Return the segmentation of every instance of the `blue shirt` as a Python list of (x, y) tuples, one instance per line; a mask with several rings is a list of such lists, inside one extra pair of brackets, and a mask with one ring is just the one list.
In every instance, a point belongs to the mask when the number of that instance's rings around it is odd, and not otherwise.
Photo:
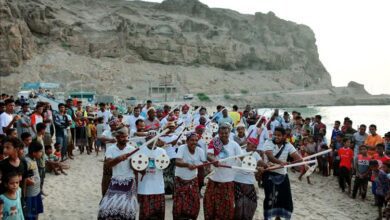
[(21, 202), (21, 189), (19, 188), (16, 193), (16, 199), (12, 199), (8, 198), (5, 194), (0, 195), (0, 200), (1, 198), (4, 202), (3, 209), (3, 219), (6, 220), (16, 219), (20, 220), (24, 220), (23, 212)]

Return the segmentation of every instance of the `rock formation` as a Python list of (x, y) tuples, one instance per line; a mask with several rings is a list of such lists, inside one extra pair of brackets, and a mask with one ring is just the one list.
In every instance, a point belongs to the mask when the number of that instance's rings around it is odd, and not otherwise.
[[(88, 88), (95, 89), (103, 85), (106, 80), (116, 80), (119, 75), (120, 82), (111, 89), (130, 84), (139, 75), (134, 75), (147, 67), (157, 67), (166, 72), (174, 72), (184, 67), (187, 81), (179, 80), (181, 91), (193, 91), (220, 92), (229, 88), (221, 88), (214, 91), (207, 88), (196, 87), (193, 81), (199, 79), (198, 66), (217, 74), (207, 75), (201, 79), (208, 82), (232, 74), (249, 73), (265, 80), (259, 80), (257, 86), (244, 76), (240, 76), (244, 85), (248, 84), (250, 89), (290, 89), (308, 87), (331, 88), (330, 75), (319, 60), (314, 33), (309, 27), (280, 19), (273, 12), (244, 15), (231, 10), (210, 8), (196, 0), (165, 0), (162, 4), (136, 1), (112, 0), (71, 0), (63, 1), (41, 0), (0, 0), (0, 72), (3, 77), (0, 89), (16, 91), (21, 82), (41, 80), (59, 80), (63, 83), (71, 84), (79, 79), (80, 74), (91, 82)], [(72, 56), (84, 61), (77, 65), (66, 65)], [(137, 85), (146, 86), (148, 81), (154, 76), (144, 76)], [(134, 92), (140, 96), (145, 93), (145, 88), (135, 88)], [(268, 81), (272, 81), (274, 87), (268, 87)], [(108, 61), (110, 68), (103, 67)], [(155, 69), (155, 73), (160, 73), (159, 69)]]

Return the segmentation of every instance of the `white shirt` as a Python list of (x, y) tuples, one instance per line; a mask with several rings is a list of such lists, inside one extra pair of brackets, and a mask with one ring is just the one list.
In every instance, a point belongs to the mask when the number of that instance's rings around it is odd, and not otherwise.
[(170, 159), (176, 158), (176, 152), (177, 146), (173, 146), (172, 144), (168, 144), (169, 143), (175, 141), (178, 137), (178, 136), (174, 134), (169, 134), (171, 135), (166, 135), (159, 137), (160, 140), (167, 144), (167, 145), (166, 149), (167, 155), (168, 155)]
[(272, 132), (274, 132), (276, 127), (282, 126), (281, 125), (279, 121), (275, 119), (275, 120), (270, 123), (270, 127)]
[[(278, 159), (279, 160), (286, 162), (287, 162), (288, 155), (290, 155), (295, 152), (296, 152), (296, 150), (293, 145), (292, 145), (289, 143), (284, 144), (286, 145)], [(273, 143), (272, 140), (267, 140), (264, 145), (265, 151), (272, 151), (273, 155), (275, 156), (279, 151), (282, 148), (283, 144), (279, 149), (279, 146)], [(278, 173), (283, 175), (287, 174), (287, 168), (279, 168), (281, 169), (277, 169), (270, 172), (273, 172)]]
[(192, 120), (192, 115), (187, 112), (186, 114), (180, 114), (180, 117), (179, 117), (184, 124), (185, 126), (189, 126), (191, 124)]
[[(112, 133), (110, 129), (106, 130), (104, 130), (102, 134), (103, 137), (109, 139), (113, 139), (114, 137), (113, 138)], [(107, 149), (112, 146), (116, 146), (116, 143), (108, 143), (107, 141), (106, 146)]]
[(265, 151), (264, 147), (264, 143), (269, 139), (269, 131), (267, 129), (263, 129), (260, 135), (259, 142), (258, 147), (257, 145), (257, 150), (264, 151)]
[[(230, 168), (216, 167), (215, 170), (214, 174), (210, 177), (212, 181), (221, 182), (231, 182), (235, 179), (236, 170)], [(224, 149), (226, 153), (225, 155), (223, 154), (222, 150), (216, 158), (217, 160), (233, 156), (240, 155), (242, 154), (240, 146), (235, 142), (233, 141), (229, 141), (228, 144), (224, 145), (222, 149)], [(229, 159), (229, 160), (221, 162), (222, 165), (236, 166), (238, 165), (236, 159)], [(214, 149), (208, 149), (207, 153), (214, 154)]]
[[(113, 167), (112, 168), (112, 177), (129, 178), (127, 177), (134, 178), (135, 176), (133, 171), (130, 167), (130, 157), (127, 158), (127, 159), (119, 163)], [(132, 152), (135, 148), (132, 146), (128, 145), (122, 150), (121, 150), (115, 145), (111, 145), (113, 146), (108, 147), (104, 157), (113, 159), (119, 156)]]
[(284, 119), (282, 122), (282, 127), (285, 129), (289, 128), (292, 129), (292, 124), (289, 120), (287, 123)]
[[(255, 174), (254, 172), (248, 172), (241, 170), (237, 170), (237, 172), (234, 181), (237, 182), (247, 184), (254, 184), (256, 183)], [(261, 160), (261, 156), (256, 152), (255, 151), (252, 155), (252, 157), (254, 157), (256, 161), (257, 162)], [(243, 150), (243, 153), (247, 153), (249, 151)], [(241, 161), (238, 162), (241, 164)]]
[(112, 112), (110, 112), (107, 110), (106, 109), (103, 113), (100, 109), (97, 113), (97, 117), (100, 118), (98, 117), (103, 117), (103, 121), (106, 126), (107, 127), (108, 127), (108, 123), (111, 116), (112, 116), (111, 113)]
[[(187, 144), (179, 146), (178, 151), (176, 157), (182, 159), (184, 163), (188, 163), (194, 165), (199, 165), (206, 160), (204, 152), (201, 148), (197, 147), (195, 147), (195, 151), (193, 155), (189, 152)], [(175, 176), (177, 176), (185, 180), (191, 180), (196, 177), (197, 177), (198, 171), (197, 169), (191, 170), (185, 167), (180, 167), (176, 166), (175, 169)]]
[(200, 124), (199, 119), (200, 121), (200, 117), (204, 117), (206, 120), (206, 124), (208, 124), (210, 120), (208, 115), (204, 115), (202, 116), (198, 114), (199, 115), (194, 116), (194, 126), (196, 126)]
[[(11, 114), (9, 114), (5, 112), (3, 112), (0, 116), (0, 134), (4, 134), (3, 129), (3, 128), (8, 126), (11, 121), (12, 121), (14, 116)], [(13, 125), (10, 127), (13, 128)]]
[[(259, 133), (258, 135), (259, 128), (255, 125), (251, 125), (250, 127), (249, 125), (248, 132), (249, 137), (254, 138), (258, 138)], [(263, 127), (262, 130), (266, 130), (267, 129)]]
[(141, 153), (149, 157), (149, 166), (146, 170), (146, 174), (144, 175), (142, 179), (141, 180), (142, 175), (140, 173), (139, 175), (138, 190), (138, 194), (145, 195), (151, 195), (164, 194), (164, 187), (163, 170), (157, 169), (153, 160), (162, 154), (166, 153), (164, 149), (158, 147), (154, 150), (153, 151), (146, 146), (144, 146), (140, 148), (139, 152), (134, 155), (135, 156)]
[(129, 125), (131, 130), (136, 131), (136, 124), (135, 124), (138, 119), (140, 119), (144, 120), (144, 116), (143, 118), (140, 114), (138, 117), (133, 116), (135, 115), (131, 115), (127, 117), (126, 124)]

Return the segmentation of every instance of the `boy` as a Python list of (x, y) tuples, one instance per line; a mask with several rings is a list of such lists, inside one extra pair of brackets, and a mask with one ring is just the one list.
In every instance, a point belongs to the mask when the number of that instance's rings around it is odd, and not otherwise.
[(390, 160), (390, 158), (384, 154), (384, 144), (380, 143), (376, 145), (376, 152), (372, 158), (373, 159), (378, 161), (380, 167), (389, 160)]
[(59, 158), (54, 155), (53, 152), (52, 148), (49, 144), (48, 146), (45, 146), (46, 162), (48, 172), (53, 171), (54, 171), (55, 175), (60, 175), (60, 172), (65, 175), (67, 175), (67, 173), (65, 173), (62, 167), (62, 165), (59, 161)]
[[(37, 161), (40, 178), (41, 189), (43, 197), (44, 196), (48, 196), (42, 191), (45, 177), (45, 155), (43, 154), (41, 154), (41, 159), (40, 157)], [(43, 123), (38, 123), (36, 126), (36, 136), (35, 141), (39, 142), (43, 147), (44, 145), (44, 136), (46, 132), (46, 125)]]
[(379, 171), (378, 174), (378, 175), (375, 180), (377, 186), (376, 187), (376, 195), (375, 193), (376, 200), (378, 204), (378, 215), (379, 213), (378, 219), (382, 219), (382, 207), (385, 206), (386, 206), (385, 196), (386, 196), (389, 190), (389, 181), (387, 177), (387, 175), (390, 171), (390, 163), (386, 162)]
[(343, 193), (344, 191), (345, 193), (345, 184), (349, 185), (348, 186), (348, 194), (352, 193), (351, 192), (351, 173), (353, 157), (353, 152), (351, 148), (351, 140), (345, 137), (343, 141), (344, 145), (344, 146), (338, 150), (338, 154), (340, 158), (339, 173), (339, 185)]
[[(2, 183), (6, 182), (6, 177), (9, 173), (14, 172), (18, 173), (20, 176), (20, 180), (22, 180), (22, 177), (25, 176), (25, 164), (20, 160), (19, 155), (19, 149), (23, 147), (23, 144), (16, 138), (12, 138), (6, 137), (2, 142), (3, 152), (4, 154), (7, 158), (1, 161), (0, 164), (0, 175), (1, 181)], [(0, 194), (3, 194), (5, 191), (4, 185), (0, 183)]]
[(26, 200), (26, 204), (27, 208), (25, 217), (28, 219), (38, 219), (38, 215), (43, 212), (43, 204), (41, 194), (41, 180), (37, 163), (37, 160), (41, 160), (39, 159), (42, 158), (43, 151), (43, 147), (38, 141), (33, 141), (29, 147), (29, 152), (26, 158), (27, 163), (28, 171), (31, 177), (31, 181), (26, 182), (27, 187), (26, 188), (26, 195), (25, 193)]
[(23, 143), (24, 147), (24, 155), (22, 156), (26, 156), (28, 153), (28, 148), (32, 141), (32, 135), (30, 134), (31, 133), (25, 132), (21, 134), (21, 139)]
[(355, 199), (358, 190), (360, 187), (360, 194), (363, 201), (366, 197), (367, 189), (369, 178), (369, 174), (370, 174), (369, 170), (369, 166), (370, 158), (367, 153), (368, 148), (364, 145), (360, 145), (362, 146), (359, 146), (359, 153), (357, 157), (356, 157), (354, 161), (355, 161), (354, 167), (356, 171), (356, 175), (353, 188), (352, 198)]
[(339, 168), (340, 158), (338, 154), (338, 150), (342, 147), (343, 143), (343, 136), (342, 134), (338, 134), (337, 136), (336, 134), (336, 141), (331, 143), (331, 147), (333, 150), (333, 176), (338, 176), (339, 174)]

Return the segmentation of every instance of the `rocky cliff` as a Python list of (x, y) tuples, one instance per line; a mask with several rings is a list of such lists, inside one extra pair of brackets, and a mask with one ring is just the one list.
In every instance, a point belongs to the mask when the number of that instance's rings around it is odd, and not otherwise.
[[(192, 92), (221, 93), (243, 87), (252, 90), (276, 90), (314, 87), (319, 88), (331, 88), (330, 76), (319, 59), (314, 33), (309, 27), (280, 19), (272, 12), (265, 14), (245, 15), (231, 10), (210, 8), (196, 0), (166, 0), (160, 4), (136, 1), (108, 0), (0, 0), (0, 58), (1, 90), (14, 92), (22, 82), (33, 81), (59, 81), (68, 89), (77, 86), (84, 86), (88, 89), (95, 89), (99, 92), (112, 92), (124, 96), (132, 93), (138, 96), (144, 96), (148, 82), (154, 80), (159, 73), (172, 73), (178, 83), (178, 92)], [(103, 85), (107, 90), (100, 90)]]

